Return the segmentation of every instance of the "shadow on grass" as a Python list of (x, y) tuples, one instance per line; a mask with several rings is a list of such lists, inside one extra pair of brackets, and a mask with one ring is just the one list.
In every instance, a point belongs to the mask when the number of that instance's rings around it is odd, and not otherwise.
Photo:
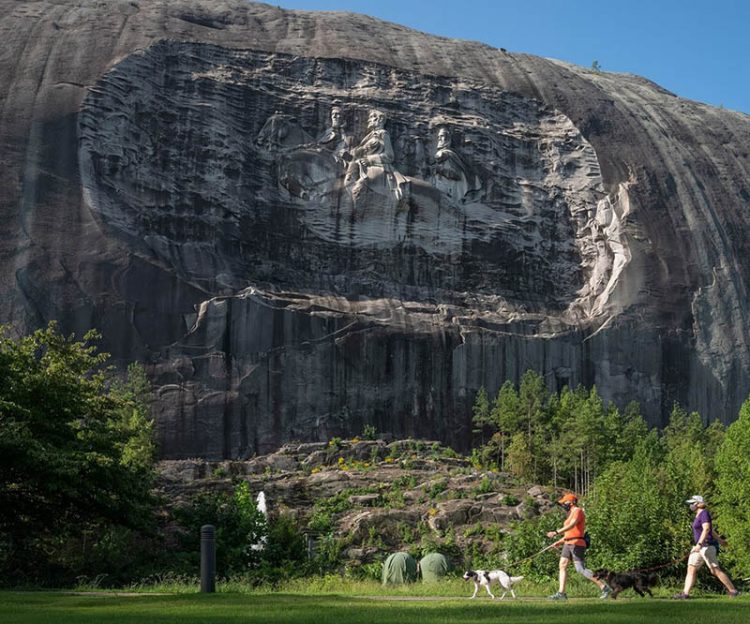
[(58, 593), (10, 593), (0, 593), (0, 612), (3, 624), (36, 624), (53, 622), (57, 624), (83, 624), (104, 622), (150, 624), (235, 624), (239, 622), (271, 624), (373, 624), (428, 622), (434, 624), (504, 623), (585, 624), (590, 622), (624, 624), (673, 622), (681, 624), (695, 624), (718, 621), (724, 624), (747, 624), (750, 604), (746, 599), (730, 600), (726, 598), (692, 600), (688, 602), (640, 599), (609, 601), (583, 599), (555, 605), (544, 600), (504, 601), (470, 601), (464, 598), (425, 601), (339, 596), (305, 596), (284, 594), (244, 595), (233, 594), (154, 596), (73, 595)]

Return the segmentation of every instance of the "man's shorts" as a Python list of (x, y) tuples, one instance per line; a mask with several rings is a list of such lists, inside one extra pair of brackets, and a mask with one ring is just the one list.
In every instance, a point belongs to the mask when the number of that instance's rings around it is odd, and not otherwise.
[(700, 568), (705, 563), (711, 568), (719, 567), (716, 549), (713, 545), (703, 547), (699, 552), (691, 552), (691, 553), (688, 559), (688, 564), (697, 568)]
[(585, 558), (586, 547), (584, 546), (569, 544), (564, 544), (561, 553), (561, 558), (565, 558), (583, 562)]

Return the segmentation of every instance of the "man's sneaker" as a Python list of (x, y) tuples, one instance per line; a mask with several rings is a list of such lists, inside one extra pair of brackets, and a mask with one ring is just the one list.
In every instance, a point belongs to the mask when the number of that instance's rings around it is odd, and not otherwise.
[(689, 595), (688, 594), (684, 592), (681, 592), (674, 595), (673, 594), (673, 599), (688, 599), (689, 597)]
[(559, 601), (563, 601), (567, 600), (567, 596), (566, 593), (558, 591), (554, 594), (548, 597), (551, 600)]
[(739, 591), (735, 589), (736, 590), (730, 591), (728, 592), (728, 596), (731, 598), (735, 598), (739, 595)]
[(601, 599), (605, 599), (609, 598), (612, 591), (611, 587), (605, 584), (605, 585), (601, 590), (601, 592), (599, 598)]

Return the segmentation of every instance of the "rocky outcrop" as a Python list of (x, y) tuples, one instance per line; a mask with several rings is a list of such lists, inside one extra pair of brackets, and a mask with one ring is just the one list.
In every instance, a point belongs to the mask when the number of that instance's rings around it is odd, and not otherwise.
[[(339, 542), (347, 558), (361, 563), (376, 561), (397, 550), (412, 550), (428, 546), (454, 553), (483, 552), (498, 557), (503, 549), (502, 537), (511, 531), (514, 523), (550, 511), (556, 497), (551, 489), (535, 486), (527, 490), (508, 474), (474, 469), (468, 460), (436, 442), (413, 440), (385, 441), (337, 440), (319, 447), (308, 444), (289, 443), (274, 453), (244, 461), (166, 460), (159, 463), (158, 488), (170, 509), (189, 505), (198, 492), (230, 491), (238, 482), (247, 482), (254, 497), (263, 491), (272, 519), (282, 514), (293, 517), (301, 531), (312, 536), (333, 535)], [(311, 458), (322, 451), (327, 459), (322, 464)], [(470, 564), (457, 558), (455, 565)]]
[(749, 285), (750, 117), (680, 99), (640, 77), (595, 71), (468, 42), (442, 39), (352, 14), (294, 12), (240, 1), (0, 2), (0, 32), (5, 40), (0, 63), (0, 182), (0, 318), (20, 333), (56, 318), (67, 332), (99, 327), (118, 362), (144, 361), (156, 387), (155, 414), (163, 457), (243, 458), (273, 450), (289, 440), (325, 440), (373, 426), (376, 430), (466, 444), (470, 437), (470, 405), (480, 385), (491, 391), (530, 368), (542, 373), (552, 389), (584, 382), (619, 404), (638, 399), (648, 420), (658, 425), (676, 400), (708, 417), (730, 421), (750, 390)]

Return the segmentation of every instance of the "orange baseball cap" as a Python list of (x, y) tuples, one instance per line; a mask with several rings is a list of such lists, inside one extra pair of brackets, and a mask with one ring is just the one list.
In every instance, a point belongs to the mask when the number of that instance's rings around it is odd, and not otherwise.
[(567, 493), (561, 497), (557, 502), (562, 505), (562, 504), (569, 503), (575, 503), (578, 501), (578, 497), (575, 494), (571, 493)]

